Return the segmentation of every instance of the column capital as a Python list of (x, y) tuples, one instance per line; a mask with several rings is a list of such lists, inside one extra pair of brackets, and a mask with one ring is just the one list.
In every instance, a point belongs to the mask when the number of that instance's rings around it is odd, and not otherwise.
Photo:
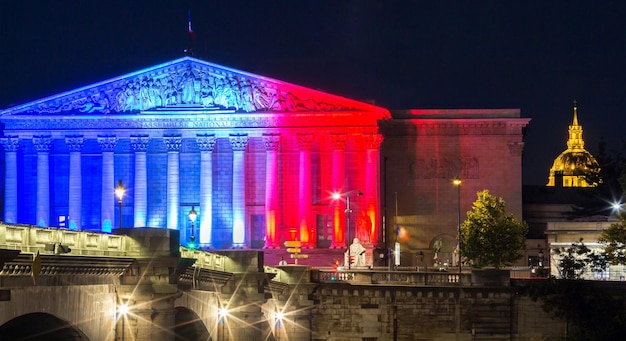
[(65, 138), (65, 142), (70, 152), (78, 152), (82, 151), (82, 148), (84, 141), (83, 135), (67, 135)]
[(196, 142), (201, 152), (202, 151), (213, 151), (214, 146), (216, 141), (216, 138), (214, 134), (197, 134), (196, 137)]
[(331, 141), (333, 150), (344, 150), (347, 140), (347, 134), (345, 133), (331, 133), (330, 136)]
[(115, 148), (118, 141), (118, 138), (114, 135), (106, 135), (104, 136), (98, 136), (97, 139), (98, 142), (102, 151), (105, 152), (113, 152)]
[(521, 142), (513, 141), (508, 141), (507, 143), (511, 156), (520, 156), (522, 155), (525, 143), (520, 141)]
[(16, 136), (6, 136), (8, 137), (0, 138), (0, 144), (2, 144), (3, 145), (6, 152), (16, 152), (19, 147), (19, 138)]
[(34, 136), (32, 139), (35, 148), (37, 152), (48, 152), (50, 151), (51, 143), (51, 136), (47, 135), (49, 136)]
[(150, 137), (147, 135), (133, 135), (135, 136), (130, 136), (130, 140), (131, 144), (132, 147), (135, 152), (144, 152), (146, 151), (150, 141)]
[(312, 147), (313, 141), (314, 143), (315, 135), (312, 133), (300, 133), (296, 135), (296, 136), (299, 147), (302, 150), (310, 150)]
[(365, 133), (367, 134), (363, 134), (365, 141), (366, 145), (366, 149), (373, 150), (377, 150), (381, 147), (380, 146), (384, 139), (382, 135), (377, 133)]
[(263, 134), (263, 141), (267, 152), (268, 151), (277, 151), (279, 147), (280, 141), (280, 133), (269, 133), (267, 134)]
[(170, 136), (164, 136), (163, 139), (166, 146), (167, 151), (170, 152), (176, 152), (180, 151), (180, 148), (182, 144), (182, 136), (178, 135), (174, 135)]
[(248, 135), (246, 134), (230, 134), (229, 136), (229, 140), (233, 151), (245, 151), (246, 148), (248, 143)]

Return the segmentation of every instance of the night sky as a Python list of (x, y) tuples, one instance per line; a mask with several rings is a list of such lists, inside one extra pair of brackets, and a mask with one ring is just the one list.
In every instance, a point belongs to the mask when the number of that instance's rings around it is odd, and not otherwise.
[(187, 13), (190, 8), (196, 38), (193, 44), (194, 56), (221, 65), (360, 100), (375, 100), (376, 104), (391, 109), (428, 108), (520, 108), (523, 116), (532, 119), (527, 131), (524, 158), (524, 185), (545, 185), (553, 159), (566, 148), (567, 128), (572, 119), (572, 101), (577, 99), (587, 150), (597, 155), (598, 144), (603, 137), (611, 150), (620, 150), (626, 118), (626, 1), (263, 1), (132, 1), (41, 0), (37, 1), (9, 1), (0, 5), (0, 109), (103, 80), (181, 57), (190, 40), (187, 31)]

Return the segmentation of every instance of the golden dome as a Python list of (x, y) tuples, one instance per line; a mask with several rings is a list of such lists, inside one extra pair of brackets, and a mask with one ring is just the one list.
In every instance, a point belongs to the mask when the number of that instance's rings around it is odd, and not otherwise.
[(578, 124), (576, 102), (574, 102), (574, 116), (572, 125), (569, 126), (569, 138), (567, 142), (567, 149), (556, 158), (550, 171), (548, 182), (547, 186), (580, 187), (596, 187), (598, 182), (588, 183), (589, 178), (596, 178), (600, 170), (599, 164), (596, 160), (589, 152), (584, 149), (584, 142), (582, 136), (583, 131), (582, 126)]

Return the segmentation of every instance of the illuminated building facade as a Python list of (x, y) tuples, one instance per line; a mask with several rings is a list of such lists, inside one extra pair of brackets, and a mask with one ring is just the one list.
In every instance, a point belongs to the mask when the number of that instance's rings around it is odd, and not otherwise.
[[(3, 218), (5, 222), (62, 227), (78, 230), (110, 231), (121, 223), (122, 227), (155, 227), (181, 230), (181, 241), (193, 236), (201, 246), (221, 248), (230, 247), (279, 248), (284, 240), (300, 240), (305, 247), (346, 247), (345, 199), (332, 200), (332, 193), (360, 190), (364, 195), (351, 198), (354, 217), (366, 216), (371, 223), (368, 244), (380, 243), (382, 219), (380, 209), (380, 147), (383, 140), (377, 124), (389, 118), (389, 112), (384, 108), (213, 64), (190, 57), (184, 58), (0, 111), (4, 167), (4, 192)], [(113, 192), (120, 179), (126, 190), (119, 206)], [(192, 208), (198, 213), (195, 224), (187, 217)]]
[[(521, 219), (521, 159), (523, 148), (523, 129), (531, 119), (521, 118), (519, 109), (392, 110), (205, 62), (189, 56), (170, 62), (0, 111), (3, 183), (3, 218), (5, 222), (108, 232), (117, 227), (154, 227), (180, 230), (182, 242), (193, 236), (200, 247), (282, 248), (285, 241), (300, 240), (305, 248), (343, 248), (356, 236), (366, 248), (401, 242), (403, 264), (415, 264), (421, 252), (426, 263), (453, 257), (459, 215), (462, 220), (481, 190), (489, 189), (492, 194), (505, 198), (507, 209)], [(120, 181), (126, 189), (120, 204), (113, 191)], [(188, 215), (192, 209), (198, 216), (192, 223)], [(461, 179), (460, 189), (453, 185), (453, 179)], [(333, 199), (333, 193), (340, 193), (339, 199)]]
[[(582, 127), (578, 122), (576, 102), (574, 105), (573, 121), (568, 130), (569, 134), (567, 144), (567, 149), (560, 154), (554, 161), (553, 165), (550, 170), (548, 182), (546, 186), (571, 187), (594, 187), (598, 185), (600, 168), (598, 163), (594, 157), (584, 148), (583, 131)], [(589, 179), (598, 179), (593, 183), (588, 183)]]

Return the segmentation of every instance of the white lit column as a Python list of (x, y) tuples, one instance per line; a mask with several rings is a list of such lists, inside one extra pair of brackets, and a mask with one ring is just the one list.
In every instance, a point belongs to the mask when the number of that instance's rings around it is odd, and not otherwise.
[(148, 190), (147, 181), (147, 156), (146, 152), (150, 139), (148, 136), (131, 136), (130, 139), (131, 145), (134, 151), (135, 161), (134, 197), (133, 201), (134, 205), (134, 227), (147, 227), (147, 194)]
[[(345, 147), (347, 140), (347, 134), (332, 134), (330, 135), (332, 146), (332, 191), (335, 193), (343, 193), (345, 190), (344, 178), (345, 180)], [(335, 200), (333, 206), (333, 215), (334, 227), (332, 248), (339, 248), (346, 247), (345, 233), (344, 224), (345, 220), (344, 205), (343, 201), (339, 200)]]
[(114, 177), (114, 152), (118, 139), (114, 136), (99, 136), (97, 140), (100, 146), (102, 153), (102, 176), (101, 199), (101, 230), (104, 232), (111, 232), (114, 224), (115, 214), (115, 202), (116, 204), (114, 193), (115, 184)]
[(280, 248), (279, 239), (277, 235), (276, 217), (278, 209), (278, 155), (277, 155), (280, 143), (280, 134), (264, 134), (263, 139), (266, 151), (266, 165), (265, 194), (265, 213), (266, 225), (265, 248)]
[(11, 224), (17, 223), (18, 215), (17, 165), (17, 150), (19, 146), (19, 138), (16, 136), (9, 136), (0, 139), (0, 144), (4, 145), (5, 155), (5, 187), (4, 210), (4, 222)]
[(214, 134), (199, 135), (195, 138), (200, 151), (200, 221), (199, 232), (200, 236), (199, 243), (207, 247), (212, 247), (212, 206), (213, 176), (212, 172), (213, 166), (212, 154), (216, 139)]
[(68, 212), (68, 227), (73, 230), (82, 230), (82, 188), (81, 153), (84, 140), (83, 141), (83, 136), (75, 135), (77, 136), (66, 136), (65, 141), (69, 151), (69, 189)]
[(166, 146), (168, 158), (167, 159), (167, 229), (177, 229), (180, 206), (180, 184), (179, 171), (180, 149), (182, 142), (182, 136), (164, 136), (164, 142)]
[(315, 243), (315, 236), (312, 232), (314, 224), (312, 220), (312, 190), (311, 167), (311, 149), (314, 138), (314, 134), (298, 134), (297, 139), (300, 150), (299, 155), (299, 223), (300, 240), (304, 248), (313, 248)]
[(379, 206), (380, 208), (380, 192), (379, 188), (380, 174), (380, 146), (383, 140), (383, 136), (380, 134), (373, 133), (364, 135), (366, 148), (365, 191), (366, 213), (372, 224), (371, 237), (370, 235), (372, 245), (377, 246), (381, 240), (380, 239), (380, 230), (381, 226)]
[(232, 239), (233, 247), (243, 247), (245, 242), (245, 157), (245, 150), (247, 146), (248, 140), (247, 134), (231, 134), (229, 138), (233, 152), (233, 190), (232, 197), (233, 219), (233, 235)]
[(50, 227), (50, 187), (49, 178), (49, 152), (51, 145), (51, 136), (36, 136), (32, 138), (33, 144), (37, 152), (37, 187), (36, 210), (36, 225), (43, 227)]

